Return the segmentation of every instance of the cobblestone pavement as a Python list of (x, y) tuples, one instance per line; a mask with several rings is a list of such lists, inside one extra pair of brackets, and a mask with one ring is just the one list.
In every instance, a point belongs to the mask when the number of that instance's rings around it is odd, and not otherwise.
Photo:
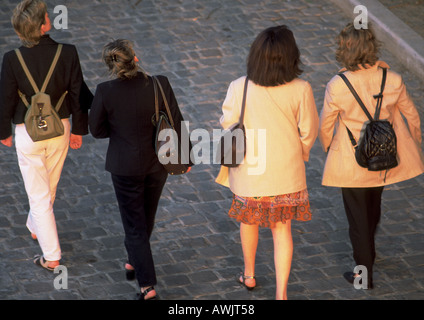
[[(97, 83), (109, 79), (106, 70), (100, 60), (102, 46), (111, 39), (122, 38), (131, 39), (146, 71), (152, 74), (163, 74), (169, 77), (186, 120), (190, 121), (190, 129), (202, 128), (211, 131), (219, 128), (218, 119), (229, 82), (245, 74), (245, 62), (249, 47), (255, 36), (266, 27), (286, 23), (293, 31), (301, 49), (304, 68), (302, 78), (310, 82), (313, 88), (318, 110), (322, 108), (325, 86), (339, 68), (335, 61), (335, 37), (347, 21), (337, 7), (324, 0), (280, 1), (276, 0), (58, 0), (47, 1), (52, 22), (57, 14), (52, 13), (55, 5), (65, 4), (69, 12), (69, 30), (52, 30), (51, 35), (57, 41), (77, 44), (85, 78), (93, 92)], [(38, 244), (32, 240), (25, 226), (28, 205), (14, 150), (0, 145), (0, 299), (15, 299), (132, 300), (138, 288), (136, 283), (125, 281), (123, 266), (126, 257), (123, 241), (123, 231), (109, 174), (103, 170), (107, 141), (86, 136), (81, 150), (70, 150), (59, 185), (55, 209), (64, 262), (68, 270), (68, 289), (56, 290), (53, 283), (56, 276), (33, 265), (32, 257), (40, 252)], [(313, 215), (313, 221), (305, 223), (293, 222), (294, 254), (288, 290), (289, 299), (309, 300), (424, 299), (424, 176), (387, 187), (383, 195), (383, 214), (377, 237), (375, 290), (356, 290), (345, 282), (341, 274), (354, 267), (346, 221), (339, 189), (320, 186), (325, 155), (317, 141), (306, 169)], [(157, 291), (162, 300), (273, 300), (275, 289), (272, 236), (269, 230), (261, 230), (257, 259), (257, 289), (248, 292), (233, 280), (243, 265), (238, 228), (226, 215), (231, 202), (231, 192), (213, 182), (220, 166), (211, 164), (198, 164), (188, 175), (169, 177), (160, 204), (152, 244), (158, 277)], [(424, 84), (398, 63), (385, 46), (381, 57), (396, 71), (402, 74), (412, 97), (416, 102), (423, 120)], [(20, 44), (10, 24), (11, 11), (18, 1), (2, 0), (0, 11), (0, 56)]]

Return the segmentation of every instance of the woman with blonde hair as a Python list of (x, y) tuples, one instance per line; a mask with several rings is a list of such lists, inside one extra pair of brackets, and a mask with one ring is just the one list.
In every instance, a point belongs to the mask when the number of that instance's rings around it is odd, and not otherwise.
[[(293, 250), (291, 227), (291, 220), (308, 221), (312, 218), (307, 187), (304, 162), (309, 160), (310, 151), (317, 137), (318, 129), (318, 114), (310, 84), (298, 78), (302, 72), (300, 68), (300, 53), (293, 34), (287, 26), (283, 25), (268, 28), (260, 33), (252, 43), (247, 61), (247, 77), (241, 77), (230, 84), (222, 109), (223, 113), (220, 122), (224, 130), (239, 121), (245, 83), (247, 88), (244, 122), (246, 130), (253, 130), (258, 136), (247, 136), (246, 156), (243, 162), (236, 168), (222, 167), (216, 181), (221, 184), (230, 188), (234, 195), (228, 215), (240, 223), (240, 233), (244, 262), (244, 269), (236, 280), (250, 290), (256, 286), (255, 267), (255, 260), (258, 241), (259, 228), (271, 228), (274, 244), (274, 257), (276, 277), (276, 300), (287, 299), (287, 288), (291, 265)], [(256, 156), (264, 157), (265, 167), (263, 171), (252, 174)], [(259, 139), (259, 129), (266, 132), (264, 139)], [(256, 150), (264, 150), (264, 153), (255, 155)]]
[[(57, 187), (69, 146), (74, 149), (80, 148), (82, 144), (82, 136), (88, 134), (87, 113), (81, 109), (80, 100), (80, 91), (83, 80), (77, 51), (75, 46), (67, 44), (59, 44), (50, 38), (47, 33), (51, 29), (51, 25), (46, 5), (42, 0), (25, 0), (18, 4), (13, 13), (12, 24), (23, 45), (19, 50), (31, 76), (34, 80), (36, 85), (41, 88), (59, 47), (63, 46), (46, 91), (50, 96), (52, 106), (56, 106), (62, 95), (67, 92), (58, 114), (64, 126), (64, 134), (55, 138), (34, 142), (29, 135), (24, 124), (24, 120), (27, 108), (18, 93), (18, 89), (28, 101), (35, 94), (35, 90), (31, 84), (21, 64), (15, 51), (7, 52), (3, 58), (0, 83), (0, 137), (1, 143), (9, 147), (13, 146), (12, 135), (12, 122), (15, 126), (15, 140), (17, 156), (25, 187), (29, 200), (30, 209), (27, 222), (28, 228), (41, 247), (43, 255), (37, 257), (33, 262), (51, 271), (58, 266), (61, 258), (61, 252), (53, 208)], [(69, 120), (72, 116), (72, 128)]]
[(392, 169), (381, 171), (370, 171), (357, 163), (350, 133), (357, 142), (368, 118), (346, 84), (339, 75), (334, 76), (327, 85), (324, 104), (320, 117), (319, 139), (327, 155), (322, 182), (324, 186), (341, 187), (344, 206), (349, 225), (349, 234), (353, 250), (353, 257), (357, 266), (363, 266), (367, 269), (361, 273), (348, 271), (344, 275), (345, 279), (351, 283), (369, 289), (373, 288), (373, 267), (376, 255), (375, 244), (375, 235), (381, 214), (381, 200), (384, 186), (413, 178), (424, 172), (423, 156), (421, 148), (422, 141), (419, 114), (408, 94), (401, 76), (390, 70), (386, 63), (378, 59), (379, 44), (372, 29), (356, 29), (351, 22), (340, 33), (337, 39), (338, 45), (335, 58), (344, 67), (340, 71), (349, 81), (371, 115), (375, 113), (377, 100), (384, 77), (383, 73), (387, 71), (379, 119), (390, 121), (397, 136), (397, 155), (398, 165)]
[[(107, 44), (103, 50), (103, 60), (111, 73), (116, 79), (98, 84), (89, 117), (89, 125), (91, 133), (95, 138), (109, 138), (109, 144), (106, 157), (106, 170), (110, 172), (118, 203), (125, 234), (125, 245), (128, 257), (125, 269), (128, 281), (136, 277), (141, 290), (140, 300), (148, 300), (156, 298), (156, 292), (154, 286), (157, 282), (150, 243), (150, 239), (154, 226), (156, 212), (163, 187), (167, 179), (168, 174), (158, 159), (153, 146), (155, 127), (152, 121), (155, 112), (155, 100), (153, 78), (145, 73), (138, 65), (132, 42), (124, 39), (118, 39)], [(177, 134), (181, 138), (181, 123), (183, 119), (176, 99), (167, 77), (161, 75), (157, 77), (163, 88), (168, 101)], [(165, 111), (161, 97), (159, 103), (161, 111)]]

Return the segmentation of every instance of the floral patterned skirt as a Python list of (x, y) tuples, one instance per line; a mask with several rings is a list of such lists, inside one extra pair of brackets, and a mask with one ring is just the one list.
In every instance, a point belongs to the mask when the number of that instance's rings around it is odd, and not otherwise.
[(228, 214), (232, 218), (233, 218), (240, 222), (251, 225), (258, 225), (265, 228), (273, 228), (278, 221), (284, 223), (288, 220), (294, 219), (301, 221), (308, 221), (312, 219), (309, 201), (309, 195), (307, 189), (293, 193), (274, 196), (250, 197), (243, 197), (236, 195), (234, 195), (232, 204)]

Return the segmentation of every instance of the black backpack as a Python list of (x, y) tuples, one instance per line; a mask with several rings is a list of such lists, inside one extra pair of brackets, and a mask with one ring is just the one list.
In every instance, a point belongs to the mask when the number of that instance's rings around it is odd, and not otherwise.
[(352, 144), (355, 149), (355, 157), (358, 164), (362, 167), (366, 168), (370, 171), (377, 171), (388, 170), (397, 166), (398, 165), (397, 156), (397, 141), (395, 132), (390, 122), (386, 120), (379, 120), (383, 97), (383, 93), (386, 81), (387, 69), (383, 67), (383, 74), (380, 93), (374, 96), (377, 101), (376, 111), (373, 118), (368, 111), (355, 90), (344, 74), (340, 73), (339, 75), (344, 81), (363, 110), (370, 121), (365, 126), (362, 136), (359, 141), (358, 144), (350, 131), (347, 127), (348, 134)]

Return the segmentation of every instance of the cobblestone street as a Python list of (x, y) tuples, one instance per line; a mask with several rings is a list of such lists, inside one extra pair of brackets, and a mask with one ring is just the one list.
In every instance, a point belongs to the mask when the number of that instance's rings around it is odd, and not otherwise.
[[(184, 117), (190, 124), (190, 131), (201, 127), (212, 134), (212, 129), (218, 129), (222, 103), (230, 82), (245, 74), (245, 64), (250, 44), (259, 32), (272, 25), (285, 24), (293, 31), (302, 54), (304, 72), (301, 77), (311, 83), (318, 111), (322, 108), (326, 84), (340, 68), (335, 59), (335, 37), (349, 20), (331, 1), (321, 0), (167, 0), (47, 0), (50, 18), (54, 20), (53, 8), (59, 4), (67, 6), (69, 18), (69, 30), (51, 30), (50, 35), (55, 41), (76, 44), (85, 79), (94, 94), (97, 84), (109, 79), (106, 68), (100, 59), (103, 46), (112, 39), (125, 38), (133, 41), (142, 66), (149, 74), (163, 74), (169, 78)], [(107, 140), (96, 140), (89, 135), (84, 137), (81, 150), (70, 150), (63, 171), (54, 207), (63, 254), (62, 263), (69, 269), (68, 289), (56, 290), (53, 285), (55, 275), (34, 266), (32, 256), (41, 253), (38, 244), (32, 240), (25, 224), (29, 207), (17, 161), (15, 149), (0, 145), (0, 299), (73, 300), (133, 300), (138, 289), (137, 283), (126, 281), (123, 266), (126, 256), (123, 240), (123, 230), (110, 175), (104, 169)], [(354, 267), (345, 214), (340, 190), (321, 186), (325, 155), (317, 139), (306, 167), (313, 218), (310, 222), (293, 222), (294, 255), (288, 290), (289, 300), (387, 300), (424, 300), (424, 176), (386, 187), (383, 196), (383, 213), (376, 241), (377, 256), (373, 290), (356, 290), (344, 280), (342, 274)], [(169, 177), (159, 207), (152, 245), (158, 280), (156, 290), (162, 300), (273, 300), (275, 295), (275, 281), (272, 236), (270, 230), (261, 230), (256, 265), (257, 289), (248, 292), (235, 281), (235, 275), (244, 268), (238, 225), (226, 216), (232, 199), (231, 192), (214, 182), (220, 166), (212, 164), (198, 164), (186, 175)], [(424, 133), (424, 83), (391, 54), (389, 43), (382, 47), (381, 58), (403, 77), (409, 92), (418, 107)], [(3, 0), (0, 9), (0, 55), (19, 46), (20, 42), (10, 23), (11, 12), (19, 1)]]

